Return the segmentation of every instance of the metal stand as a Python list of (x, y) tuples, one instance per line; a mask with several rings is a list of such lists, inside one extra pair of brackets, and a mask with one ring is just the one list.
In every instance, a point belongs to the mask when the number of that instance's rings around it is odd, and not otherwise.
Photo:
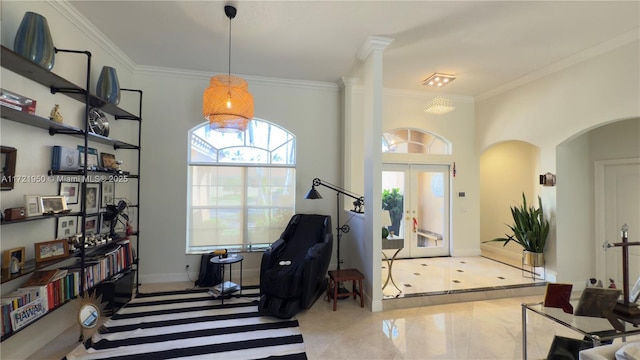
[[(530, 278), (535, 281), (536, 280), (546, 280), (546, 264), (544, 263), (540, 266), (531, 265), (525, 263), (525, 256), (523, 251), (521, 270), (523, 278)], [(536, 269), (542, 269), (541, 276), (536, 272)]]

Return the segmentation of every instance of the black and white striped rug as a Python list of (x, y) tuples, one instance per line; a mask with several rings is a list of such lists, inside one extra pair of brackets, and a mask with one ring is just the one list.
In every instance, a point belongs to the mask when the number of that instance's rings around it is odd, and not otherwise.
[(212, 359), (307, 359), (298, 321), (294, 319), (284, 320), (260, 315), (257, 310), (257, 289), (243, 289), (243, 296), (224, 299), (224, 303), (208, 294), (207, 289), (146, 294), (140, 294), (133, 300), (105, 322), (103, 330), (93, 336), (90, 347), (81, 344), (66, 356), (66, 360), (104, 359)]

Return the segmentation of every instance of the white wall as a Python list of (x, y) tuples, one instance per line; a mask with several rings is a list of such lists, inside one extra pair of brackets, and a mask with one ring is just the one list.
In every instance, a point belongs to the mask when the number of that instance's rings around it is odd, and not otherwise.
[[(588, 202), (583, 204), (583, 199), (591, 194), (572, 195), (562, 196), (563, 188), (581, 186), (586, 192), (585, 178), (579, 179), (580, 183), (573, 183), (560, 176), (563, 170), (556, 164), (557, 146), (566, 140), (598, 125), (621, 119), (637, 118), (640, 114), (640, 69), (640, 48), (639, 43), (636, 39), (609, 51), (511, 90), (478, 102), (476, 107), (477, 149), (483, 151), (492, 145), (506, 140), (522, 140), (538, 146), (541, 150), (537, 173), (558, 172), (558, 185), (554, 187), (540, 187), (540, 195), (551, 219), (551, 232), (546, 256), (547, 268), (553, 277), (557, 272), (559, 279), (582, 283), (585, 276), (585, 268), (565, 259), (582, 259), (591, 263), (592, 248), (581, 246), (581, 240), (572, 235), (577, 227), (590, 229)], [(578, 207), (573, 204), (582, 204), (588, 207)]]
[[(513, 218), (509, 207), (522, 205), (522, 192), (527, 196), (528, 205), (537, 206), (538, 175), (536, 171), (539, 154), (538, 149), (533, 145), (519, 141), (507, 141), (495, 145), (486, 150), (480, 157), (480, 185), (481, 189), (480, 212), (480, 239), (484, 242), (492, 239), (505, 237), (505, 234), (511, 234), (511, 230), (506, 226), (513, 224)], [(481, 244), (484, 255), (516, 265), (521, 265), (522, 247), (512, 242), (505, 246), (501, 241)], [(546, 207), (544, 203), (543, 208), (546, 212)]]

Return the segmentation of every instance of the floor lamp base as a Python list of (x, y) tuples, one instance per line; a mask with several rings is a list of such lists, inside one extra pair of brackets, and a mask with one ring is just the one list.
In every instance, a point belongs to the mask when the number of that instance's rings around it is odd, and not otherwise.
[[(344, 300), (349, 298), (349, 295), (344, 295), (349, 293), (349, 291), (345, 288), (343, 283), (341, 281), (339, 284), (338, 282), (337, 296), (337, 300)], [(333, 289), (330, 289), (329, 296), (330, 299), (333, 299)]]

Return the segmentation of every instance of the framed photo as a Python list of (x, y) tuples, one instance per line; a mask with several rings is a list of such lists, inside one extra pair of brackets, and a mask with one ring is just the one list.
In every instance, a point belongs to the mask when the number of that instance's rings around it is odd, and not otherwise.
[(85, 211), (88, 213), (97, 213), (99, 208), (99, 202), (100, 198), (99, 193), (100, 183), (87, 183), (85, 193), (84, 195), (86, 199), (86, 207)]
[(100, 155), (101, 159), (102, 167), (109, 170), (118, 170), (118, 164), (116, 163), (116, 159), (114, 154), (105, 153), (101, 153)]
[(36, 243), (34, 245), (35, 249), (36, 263), (59, 259), (65, 258), (69, 256), (68, 245), (67, 240), (54, 240), (52, 241)]
[(57, 225), (56, 238), (59, 239), (63, 238), (67, 238), (74, 235), (78, 233), (78, 217), (69, 216), (67, 217), (61, 217), (57, 219)]
[(631, 290), (630, 289), (629, 299), (630, 303), (635, 303), (639, 300), (640, 296), (640, 276)]
[(66, 212), (68, 210), (65, 198), (64, 196), (41, 196), (40, 199), (41, 203), (41, 207), (42, 213), (49, 214), (54, 214)]
[(26, 216), (29, 217), (42, 215), (41, 207), (40, 196), (36, 195), (25, 195), (25, 202)]
[(64, 196), (65, 200), (68, 205), (73, 204), (78, 204), (79, 196), (79, 189), (80, 183), (64, 182), (60, 183), (59, 195)]
[[(98, 167), (99, 166), (98, 157), (98, 153), (97, 149), (93, 148), (87, 148), (87, 168), (89, 169), (93, 169)], [(79, 155), (79, 163), (80, 167), (84, 167), (84, 146), (78, 145), (77, 148), (80, 154)]]
[(17, 153), (17, 149), (10, 147), (4, 146), (0, 146), (0, 180), (1, 178), (0, 188), (3, 190), (10, 190), (14, 188), (14, 182), (16, 163)]
[(85, 218), (85, 233), (88, 234), (97, 234), (98, 232), (98, 224), (99, 218), (96, 214), (96, 216), (90, 216)]
[(101, 183), (101, 185), (102, 189), (101, 190), (101, 207), (104, 208), (108, 205), (114, 204), (115, 188), (115, 183), (113, 182), (105, 182)]
[(2, 268), (4, 269), (9, 268), (12, 260), (14, 257), (18, 262), (21, 270), (24, 266), (25, 258), (25, 247), (19, 247), (17, 248), (11, 249), (3, 251), (2, 256)]
[(106, 213), (102, 212), (104, 213), (100, 213), (100, 233), (108, 233), (110, 232), (111, 220), (105, 220), (105, 217)]

